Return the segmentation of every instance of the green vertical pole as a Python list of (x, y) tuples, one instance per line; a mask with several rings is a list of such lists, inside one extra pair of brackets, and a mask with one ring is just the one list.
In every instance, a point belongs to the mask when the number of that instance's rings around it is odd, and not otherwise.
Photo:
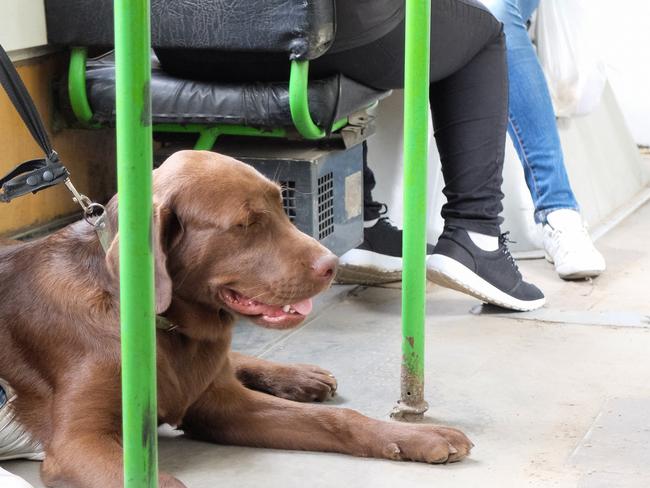
[(120, 255), (120, 286), (122, 361), (123, 431), (125, 488), (156, 488), (158, 483), (157, 466), (157, 420), (155, 338), (154, 262), (152, 244), (152, 134), (149, 90), (151, 73), (150, 58), (150, 0), (115, 0), (116, 101)]
[(426, 247), (426, 192), (428, 153), (430, 44), (430, 22), (431, 0), (406, 0), (406, 7), (404, 122), (404, 204), (402, 318), (402, 353), (401, 396), (394, 413), (395, 417), (406, 419), (421, 417), (428, 407), (424, 399), (424, 336), (426, 279), (425, 269)]

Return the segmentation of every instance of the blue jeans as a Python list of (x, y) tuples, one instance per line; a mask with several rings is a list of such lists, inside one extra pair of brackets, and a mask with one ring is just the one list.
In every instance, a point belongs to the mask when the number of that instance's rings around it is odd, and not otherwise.
[(527, 184), (535, 206), (535, 221), (544, 224), (549, 213), (559, 209), (571, 209), (578, 210), (578, 204), (571, 188), (564, 164), (564, 160), (551, 99), (543, 73), (528, 33), (526, 23), (538, 6), (540, 0), (481, 0), (504, 25), (505, 30), (509, 78), (509, 119), (508, 130), (523, 167)]

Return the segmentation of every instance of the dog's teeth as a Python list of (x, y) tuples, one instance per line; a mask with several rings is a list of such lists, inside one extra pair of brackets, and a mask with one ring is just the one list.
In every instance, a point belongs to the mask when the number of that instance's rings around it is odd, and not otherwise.
[(290, 305), (286, 305), (282, 308), (283, 312), (287, 313), (290, 312), (291, 308)]

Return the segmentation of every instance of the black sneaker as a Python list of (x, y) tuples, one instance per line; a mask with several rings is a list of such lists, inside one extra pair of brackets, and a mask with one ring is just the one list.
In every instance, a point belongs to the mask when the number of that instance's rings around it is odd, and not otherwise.
[(518, 311), (529, 311), (542, 307), (546, 301), (544, 295), (535, 285), (525, 282), (507, 246), (507, 234), (501, 234), (499, 241), (499, 249), (491, 252), (484, 251), (475, 245), (465, 230), (456, 228), (446, 228), (435, 247), (434, 254), (427, 260), (427, 275), (428, 279), (442, 286), (456, 290), (497, 306)]
[[(360, 246), (349, 251), (340, 257), (336, 279), (337, 283), (373, 285), (400, 281), (402, 277), (402, 230), (393, 225), (387, 217), (380, 217), (373, 226), (364, 228), (364, 241)], [(427, 256), (432, 255), (434, 247), (427, 243)]]

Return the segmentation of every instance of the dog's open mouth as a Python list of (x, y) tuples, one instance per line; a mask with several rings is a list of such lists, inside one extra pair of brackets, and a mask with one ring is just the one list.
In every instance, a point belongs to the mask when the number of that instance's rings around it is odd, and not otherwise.
[(230, 310), (246, 316), (251, 320), (258, 325), (275, 328), (289, 328), (297, 325), (302, 322), (312, 309), (312, 301), (310, 298), (302, 300), (292, 304), (278, 305), (270, 305), (245, 296), (232, 289), (222, 289), (220, 292), (220, 297)]

